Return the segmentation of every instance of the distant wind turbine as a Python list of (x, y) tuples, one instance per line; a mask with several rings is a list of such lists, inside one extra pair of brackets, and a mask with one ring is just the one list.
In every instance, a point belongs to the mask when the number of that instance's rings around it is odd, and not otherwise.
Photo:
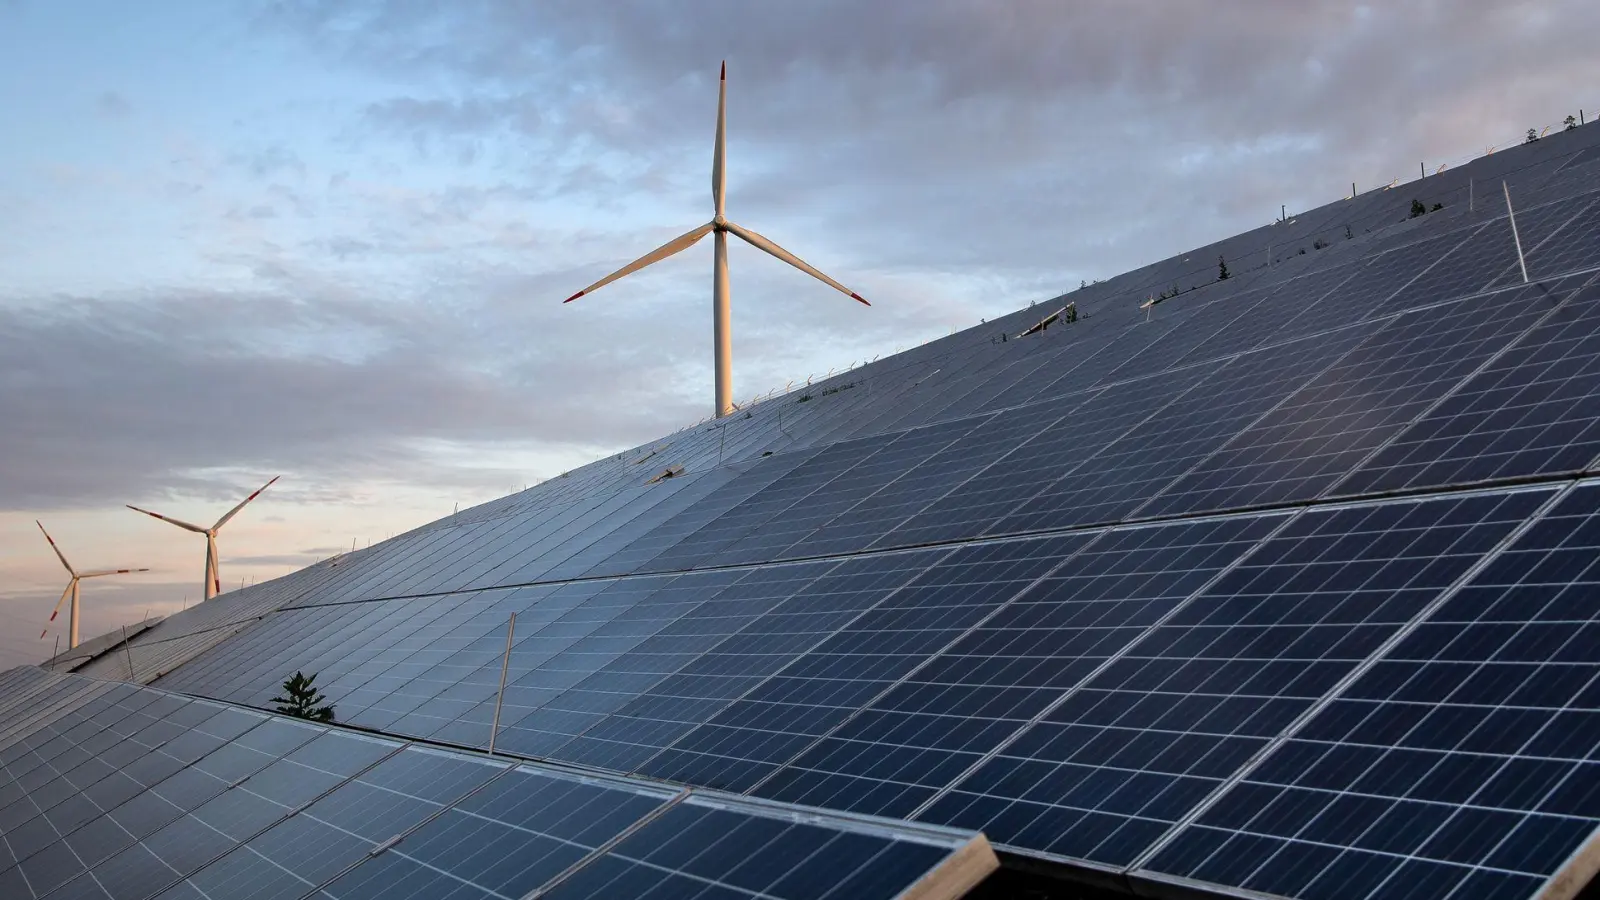
[(130, 509), (169, 523), (189, 531), (205, 535), (207, 539), (207, 550), (203, 599), (208, 600), (220, 593), (220, 571), (216, 536), (222, 527), (241, 510), (282, 476), (274, 476), (271, 480), (247, 497), (224, 515), (212, 526), (208, 529), (134, 506), (128, 505)]
[[(76, 648), (79, 642), (80, 583), (81, 579), (138, 572), (148, 572), (149, 568), (127, 568), (78, 572), (72, 566), (41, 523), (36, 519), (36, 523), (60, 561), (71, 577), (69, 583), (51, 614), (48, 622), (54, 622), (63, 604), (70, 598), (68, 636), (68, 650)], [(45, 637), (49, 630), (48, 625), (41, 633), (41, 640)]]
[(691, 247), (708, 234), (714, 235), (713, 308), (715, 362), (715, 415), (722, 418), (735, 409), (732, 399), (730, 286), (725, 235), (731, 233), (753, 246), (797, 268), (865, 305), (871, 306), (865, 299), (770, 240), (725, 218), (725, 123), (726, 65), (724, 61), (721, 72), (712, 176), (712, 195), (714, 203), (714, 218), (709, 222), (671, 241), (571, 296), (564, 302), (569, 303), (612, 282)]

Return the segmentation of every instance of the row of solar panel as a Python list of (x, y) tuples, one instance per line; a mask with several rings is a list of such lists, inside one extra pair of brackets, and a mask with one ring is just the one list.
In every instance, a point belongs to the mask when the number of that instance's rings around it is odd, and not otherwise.
[[(1458, 494), (1176, 522), (809, 562), (283, 611), (165, 679), (170, 687), (260, 705), (290, 671), (317, 671), (348, 722), (479, 747), (487, 741), (510, 611), (519, 614), (497, 748), (816, 806), (980, 828), (1007, 846), (1112, 867), (1137, 866), (1289, 895), (1350, 897), (1348, 866), (1410, 879), (1413, 869), (1440, 867), (1496, 897), (1534, 886), (1600, 822), (1600, 795), (1497, 789), (1476, 808), (1458, 793), (1502, 767), (1513, 780), (1536, 768), (1550, 784), (1600, 784), (1588, 761), (1600, 752), (1600, 715), (1579, 713), (1600, 670), (1597, 611), (1585, 602), (1600, 525), (1600, 484)], [(1389, 759), (1405, 776), (1366, 784), (1366, 767), (1299, 765), (1308, 755), (1353, 753)], [(1324, 846), (1328, 871), (1273, 870), (1268, 858), (1289, 843)], [(1315, 819), (1315, 810), (1343, 793), (1360, 794), (1363, 818)], [(1506, 863), (1482, 872), (1469, 851), (1487, 841), (1507, 844)], [(1389, 844), (1419, 837), (1409, 816), (1456, 828), (1393, 852)], [(1227, 874), (1251, 857), (1262, 867), (1252, 881)], [(1576, 638), (1547, 648), (1564, 627)]]
[[(991, 373), (975, 359), (945, 360), (945, 379), (915, 403), (906, 403), (893, 382), (849, 396), (876, 410), (901, 407), (898, 418), (813, 405), (799, 407), (777, 433), (808, 432), (808, 441), (823, 441), (832, 432), (815, 424), (831, 421), (835, 432), (865, 420), (877, 428), (980, 412), (1003, 402), (1025, 384), (1024, 397), (1076, 396), (1094, 386), (1204, 360), (1215, 360), (1287, 337), (1318, 332), (1369, 313), (1371, 300), (1393, 295), (1378, 310), (1414, 305), (1417, 297), (1450, 296), (1490, 281), (1503, 284), (1515, 268), (1503, 220), (1448, 227), (1432, 238), (1354, 264), (1313, 267), (1313, 275), (1218, 295), (1211, 302), (1188, 301), (1174, 319), (1109, 335), (1094, 322), (1073, 332), (1073, 340), (1029, 343), (1035, 350)], [(520, 516), (493, 515), (494, 503), (463, 519), (416, 531), (376, 549), (317, 566), (160, 624), (139, 642), (169, 641), (215, 628), (217, 632), (153, 654), (138, 667), (143, 674), (165, 671), (232, 631), (227, 625), (248, 621), (299, 596), (325, 597), (334, 584), (344, 584), (355, 599), (464, 588), (461, 569), (449, 567), (420, 583), (397, 583), (394, 559), (420, 560), (470, 543), (500, 548), (515, 558), (477, 561), (502, 584), (631, 571), (661, 550), (662, 541), (703, 523), (706, 511), (723, 512), (810, 457), (807, 451), (768, 460), (752, 472), (720, 467), (661, 485), (644, 486), (634, 456), (603, 477), (574, 480), (567, 493), (583, 498), (558, 509), (535, 501), (536, 490), (514, 502)], [(1585, 241), (1600, 210), (1584, 195), (1524, 211), (1520, 227), (1540, 271), (1563, 271), (1592, 250)], [(859, 543), (860, 529), (895, 524), (894, 512), (913, 514), (921, 494), (938, 491), (969, 469), (948, 473), (930, 469), (921, 485), (907, 475), (840, 521), (843, 546)], [(729, 420), (699, 436), (699, 451), (679, 438), (669, 457), (710, 466), (753, 449), (773, 436), (768, 415), (729, 438), (727, 430), (747, 420)], [(1028, 416), (1015, 409), (993, 430), (973, 418), (973, 437), (942, 455), (949, 460), (990, 430), (1001, 445)], [(1090, 466), (1116, 466), (1116, 449), (1141, 436), (1136, 432), (1109, 449)], [(887, 521), (857, 521), (907, 494), (905, 506), (891, 506)], [(1224, 383), (1251, 376), (1246, 362), (1214, 377)], [(1116, 515), (1118, 497), (1078, 515)], [(910, 452), (936, 435), (904, 438), (895, 451)], [(1386, 282), (1410, 279), (1413, 271), (1424, 271), (1403, 291)], [(1262, 402), (1226, 411), (1245, 416)], [(813, 542), (802, 541), (794, 553), (814, 552)], [(1122, 361), (1107, 373), (1099, 359)], [(1115, 326), (1122, 329), (1133, 315), (1126, 310)], [(1210, 392), (1219, 385), (1203, 384), (1195, 392)], [(970, 462), (992, 461), (981, 453)]]
[(934, 897), (956, 897), (995, 864), (982, 843), (952, 831), (840, 819), (749, 802), (416, 747), (135, 687), (14, 669), (0, 678), (7, 696), (53, 705), (54, 715), (0, 748), (0, 893), (7, 897), (217, 900), (224, 898), (521, 898), (534, 891), (551, 898), (795, 898), (894, 898), (920, 883)]
[(1598, 289), (1575, 290), (1588, 275), (1488, 294), (1351, 325), (1300, 340), (995, 414), (835, 444), (816, 453), (786, 454), (708, 491), (670, 497), (642, 514), (640, 529), (618, 533), (614, 514), (628, 498), (547, 518), (507, 519), (423, 535), (299, 603), (338, 602), (633, 570), (664, 571), (828, 554), (1317, 498), (1579, 470), (1600, 450), (1593, 317)]

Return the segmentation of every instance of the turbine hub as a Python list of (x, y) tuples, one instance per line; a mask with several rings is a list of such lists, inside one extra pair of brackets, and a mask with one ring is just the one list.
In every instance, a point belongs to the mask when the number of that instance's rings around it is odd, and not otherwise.
[(727, 230), (727, 220), (723, 214), (718, 213), (714, 217), (711, 224), (716, 231), (723, 231)]

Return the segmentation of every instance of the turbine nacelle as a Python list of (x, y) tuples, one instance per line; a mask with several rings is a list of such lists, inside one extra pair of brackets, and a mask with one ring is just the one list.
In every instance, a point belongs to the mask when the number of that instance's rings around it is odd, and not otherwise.
[(725, 216), (725, 135), (726, 65), (724, 61), (721, 69), (711, 185), (714, 213), (712, 221), (670, 241), (563, 301), (569, 303), (610, 283), (689, 248), (710, 233), (714, 236), (715, 249), (713, 273), (713, 313), (716, 385), (715, 390), (715, 415), (722, 418), (738, 408), (732, 402), (730, 289), (726, 253), (726, 236), (730, 234), (817, 279), (865, 305), (871, 306), (865, 299), (769, 239), (728, 220)]

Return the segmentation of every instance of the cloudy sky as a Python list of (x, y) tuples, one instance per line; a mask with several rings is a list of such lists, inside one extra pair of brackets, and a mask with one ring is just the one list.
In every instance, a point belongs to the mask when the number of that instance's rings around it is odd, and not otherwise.
[(0, 0), (0, 445), (0, 666), (44, 656), (38, 631), (66, 578), (32, 524), (42, 518), (78, 566), (149, 565), (150, 574), (86, 584), (84, 637), (197, 600), (204, 541), (121, 508), (130, 502), (207, 523), (275, 473), (284, 479), (222, 534), (224, 584), (270, 578), (348, 546), (387, 536), (697, 420), (710, 406), (709, 244), (568, 307), (559, 301), (612, 268), (710, 217), (709, 166), (719, 60), (729, 64), (729, 217), (773, 237), (875, 302), (870, 311), (743, 245), (732, 249), (738, 398), (943, 333), (1118, 272), (1337, 198), (1351, 181), (1374, 184), (1475, 155), (1600, 101), (1592, 37), (1600, 28), (1593, 0), (1317, 2), (1130, 0), (751, 3), (745, 0), (279, 2)]

